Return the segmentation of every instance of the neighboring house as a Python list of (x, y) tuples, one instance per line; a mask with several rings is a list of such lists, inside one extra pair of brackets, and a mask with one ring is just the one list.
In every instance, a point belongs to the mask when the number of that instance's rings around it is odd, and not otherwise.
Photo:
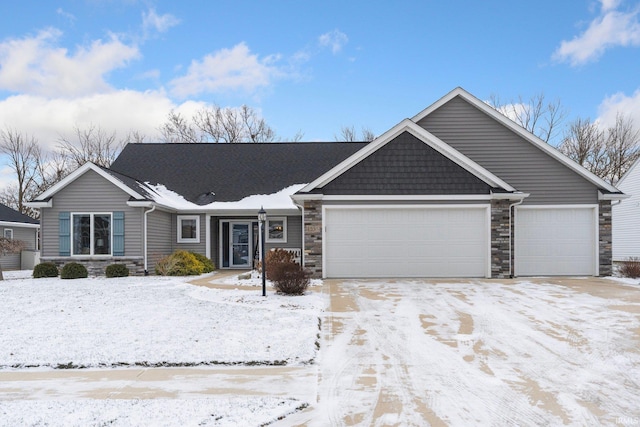
[(630, 196), (627, 200), (613, 204), (613, 219), (614, 223), (613, 232), (613, 262), (619, 262), (626, 261), (632, 258), (640, 258), (640, 173), (640, 159), (638, 159), (618, 182), (617, 187), (622, 191)]
[(219, 268), (250, 268), (257, 253), (257, 213), (262, 205), (269, 215), (267, 248), (282, 247), (301, 250), (304, 265), (319, 277), (495, 277), (546, 275), (611, 275), (611, 202), (627, 196), (459, 87), (411, 119), (406, 119), (370, 143), (163, 144), (129, 144), (108, 170), (88, 163), (35, 199), (30, 205), (42, 209), (42, 259), (62, 264), (71, 260), (85, 262), (97, 272), (111, 262), (127, 262), (138, 271), (151, 270), (157, 258), (180, 248), (197, 251), (211, 258)]
[(2, 236), (10, 239), (23, 241), (25, 246), (22, 253), (4, 253), (0, 254), (0, 264), (3, 270), (7, 270), (28, 269), (33, 268), (37, 254), (38, 245), (39, 221), (17, 211), (0, 203), (0, 231)]

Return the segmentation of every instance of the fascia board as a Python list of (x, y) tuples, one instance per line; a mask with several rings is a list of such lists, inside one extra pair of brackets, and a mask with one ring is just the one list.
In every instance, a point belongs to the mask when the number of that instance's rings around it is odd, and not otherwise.
[(7, 227), (12, 227), (21, 228), (19, 227), (26, 228), (31, 228), (35, 229), (40, 228), (40, 224), (25, 223), (8, 221), (0, 221), (0, 226)]
[(436, 110), (457, 96), (459, 96), (477, 108), (490, 116), (550, 156), (597, 186), (612, 192), (618, 192), (619, 190), (613, 186), (567, 157), (549, 144), (545, 142), (518, 124), (462, 88), (458, 87), (413, 117), (412, 121), (416, 123)]
[(103, 169), (92, 163), (88, 162), (67, 176), (40, 195), (36, 199), (45, 199), (51, 197), (83, 175), (88, 171), (91, 170), (97, 173), (132, 197), (140, 199), (144, 199), (144, 197), (110, 174), (104, 171)]
[(28, 207), (33, 208), (49, 208), (53, 207), (53, 204), (52, 199), (48, 199), (50, 200), (42, 201), (33, 201), (27, 202), (24, 204)]
[(622, 200), (630, 198), (630, 195), (622, 193), (615, 193), (603, 194), (602, 192), (598, 192), (598, 200)]
[(516, 191), (513, 187), (458, 151), (454, 149), (432, 134), (409, 119), (405, 119), (363, 148), (300, 190), (299, 193), (307, 193), (316, 188), (322, 187), (330, 182), (398, 136), (403, 132), (407, 131), (426, 144), (465, 169), (492, 187), (500, 187), (508, 191)]

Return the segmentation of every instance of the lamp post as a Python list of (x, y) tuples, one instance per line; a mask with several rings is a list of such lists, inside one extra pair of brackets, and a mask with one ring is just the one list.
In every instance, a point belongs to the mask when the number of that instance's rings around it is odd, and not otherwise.
[(261, 255), (262, 277), (262, 296), (266, 296), (266, 274), (265, 251), (265, 228), (266, 224), (267, 214), (262, 206), (258, 213), (258, 217), (260, 232), (260, 249)]

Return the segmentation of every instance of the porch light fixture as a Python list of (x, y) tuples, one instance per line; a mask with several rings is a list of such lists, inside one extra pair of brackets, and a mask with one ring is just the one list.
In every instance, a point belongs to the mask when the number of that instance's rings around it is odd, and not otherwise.
[(261, 209), (258, 213), (258, 218), (260, 230), (260, 237), (261, 243), (260, 248), (261, 256), (262, 278), (262, 296), (266, 296), (266, 274), (265, 251), (265, 244), (266, 236), (265, 229), (267, 217), (267, 213), (261, 205)]

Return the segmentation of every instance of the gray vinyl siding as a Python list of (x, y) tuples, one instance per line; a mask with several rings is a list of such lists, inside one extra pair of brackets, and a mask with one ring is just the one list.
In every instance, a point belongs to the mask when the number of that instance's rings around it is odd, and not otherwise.
[[(205, 214), (198, 214), (186, 212), (172, 215), (171, 234), (171, 240), (175, 251), (176, 250), (184, 250), (199, 253), (206, 256), (206, 218)], [(199, 243), (177, 243), (177, 216), (196, 215), (200, 217), (199, 224)]]
[(156, 210), (147, 215), (147, 229), (148, 234), (147, 243), (148, 269), (152, 274), (155, 269), (155, 263), (161, 258), (173, 252), (173, 247), (171, 237), (172, 215), (171, 213)]
[[(24, 249), (33, 251), (36, 247), (37, 232), (37, 228), (30, 228), (20, 227), (17, 223), (16, 226), (6, 226), (0, 227), (0, 235), (4, 237), (4, 230), (9, 229), (13, 230), (13, 239), (24, 242), (25, 246)], [(0, 254), (0, 265), (3, 270), (16, 270), (21, 268), (21, 253), (8, 253), (6, 254)]]
[(57, 193), (53, 198), (53, 207), (41, 209), (42, 245), (42, 257), (59, 257), (58, 239), (59, 225), (59, 212), (88, 213), (123, 211), (125, 216), (125, 256), (143, 256), (142, 221), (142, 216), (144, 209), (128, 207), (126, 203), (131, 196), (95, 172), (89, 170)]
[(456, 97), (418, 122), (419, 125), (510, 184), (518, 190), (530, 194), (523, 204), (594, 204), (598, 202), (598, 189), (585, 179), (497, 121), (459, 97)]

